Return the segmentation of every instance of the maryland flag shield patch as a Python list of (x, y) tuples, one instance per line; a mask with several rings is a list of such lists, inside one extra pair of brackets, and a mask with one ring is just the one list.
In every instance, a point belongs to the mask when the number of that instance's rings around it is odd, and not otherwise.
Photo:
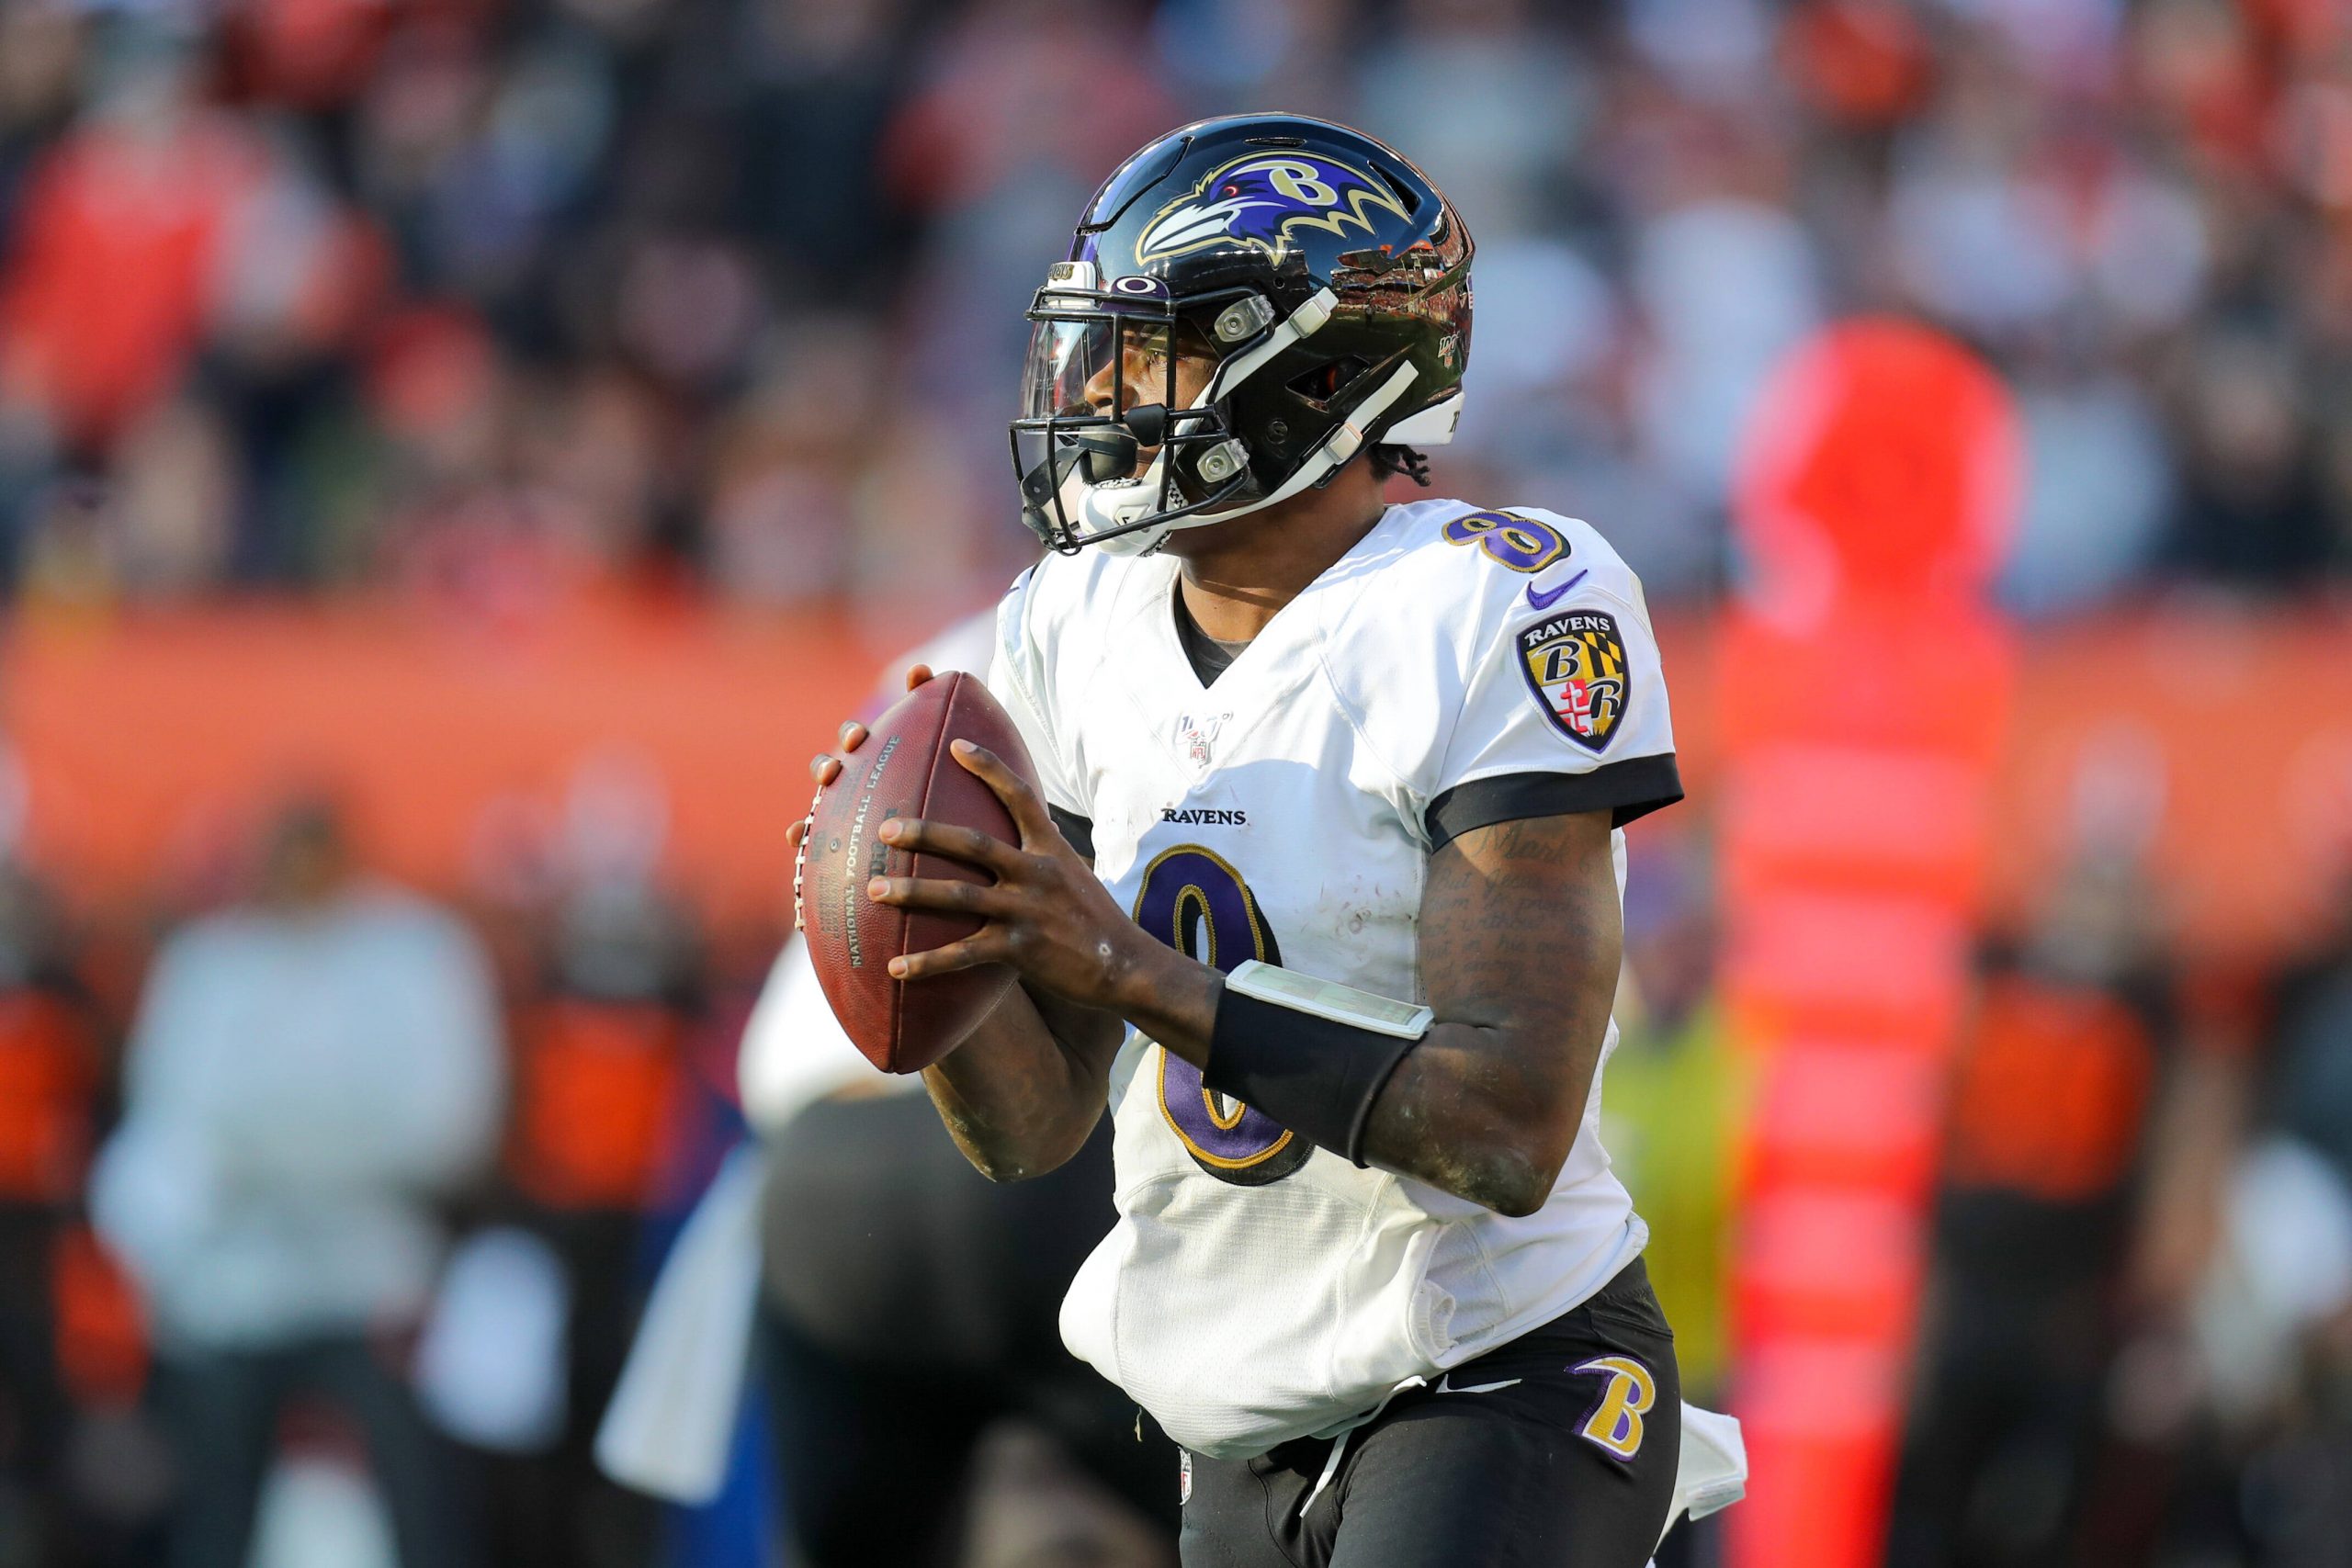
[(1564, 611), (1521, 629), (1517, 639), (1523, 672), (1535, 700), (1556, 728), (1571, 741), (1595, 753), (1603, 752), (1621, 727), (1630, 701), (1630, 672), (1623, 639), (1615, 617), (1603, 610)]

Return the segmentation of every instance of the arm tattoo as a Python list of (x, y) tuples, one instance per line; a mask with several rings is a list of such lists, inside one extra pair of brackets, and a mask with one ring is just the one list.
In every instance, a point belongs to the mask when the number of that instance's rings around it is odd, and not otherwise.
[(1431, 859), (1421, 910), (1419, 965), (1438, 1022), (1401, 1064), (1374, 1108), (1365, 1147), (1373, 1161), (1490, 1207), (1521, 1213), (1542, 1202), (1574, 1140), (1590, 1088), (1615, 991), (1622, 940), (1608, 812), (1501, 822), (1460, 836)]

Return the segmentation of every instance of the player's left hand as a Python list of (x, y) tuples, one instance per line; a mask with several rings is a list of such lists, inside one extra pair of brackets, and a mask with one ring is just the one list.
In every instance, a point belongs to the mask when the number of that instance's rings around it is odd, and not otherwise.
[(889, 972), (898, 978), (918, 979), (991, 963), (1008, 964), (1035, 987), (1083, 1006), (1121, 1011), (1159, 959), (1173, 953), (1129, 920), (1056, 827), (1042, 799), (993, 752), (960, 739), (950, 748), (956, 761), (989, 786), (1006, 807), (1021, 835), (1017, 847), (969, 828), (902, 818), (884, 822), (876, 836), (894, 848), (944, 856), (989, 872), (994, 886), (916, 877), (876, 877), (867, 895), (877, 903), (978, 916), (988, 922), (971, 937), (892, 960)]

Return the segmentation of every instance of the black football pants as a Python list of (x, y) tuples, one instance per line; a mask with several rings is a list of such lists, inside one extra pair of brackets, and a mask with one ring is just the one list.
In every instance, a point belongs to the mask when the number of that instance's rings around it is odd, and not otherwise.
[(1665, 1524), (1679, 1455), (1679, 1389), (1671, 1336), (1638, 1259), (1591, 1299), (1555, 1320), (1390, 1404), (1374, 1421), (1337, 1439), (1293, 1441), (1255, 1459), (1223, 1461), (1191, 1455), (1180, 1547), (1183, 1568), (1643, 1568)]

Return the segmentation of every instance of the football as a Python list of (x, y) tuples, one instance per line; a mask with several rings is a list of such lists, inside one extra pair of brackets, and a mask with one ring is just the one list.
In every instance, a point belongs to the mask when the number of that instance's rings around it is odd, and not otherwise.
[(977, 919), (932, 910), (906, 910), (868, 901), (865, 889), (876, 874), (987, 882), (987, 874), (956, 861), (892, 848), (877, 840), (876, 829), (891, 818), (907, 817), (968, 827), (1017, 845), (1020, 836), (1009, 813), (989, 786), (953, 758), (949, 742), (964, 739), (992, 751), (1035, 787), (1035, 771), (1012, 721), (979, 681), (967, 673), (948, 671), (918, 687), (868, 725), (868, 737), (830, 784), (818, 790), (795, 869), (796, 912), (822, 991), (852, 1041), (876, 1067), (899, 1075), (920, 1071), (946, 1055), (998, 1001), (1015, 976), (998, 964), (911, 981), (892, 978), (888, 967), (892, 957), (946, 945), (980, 929)]

